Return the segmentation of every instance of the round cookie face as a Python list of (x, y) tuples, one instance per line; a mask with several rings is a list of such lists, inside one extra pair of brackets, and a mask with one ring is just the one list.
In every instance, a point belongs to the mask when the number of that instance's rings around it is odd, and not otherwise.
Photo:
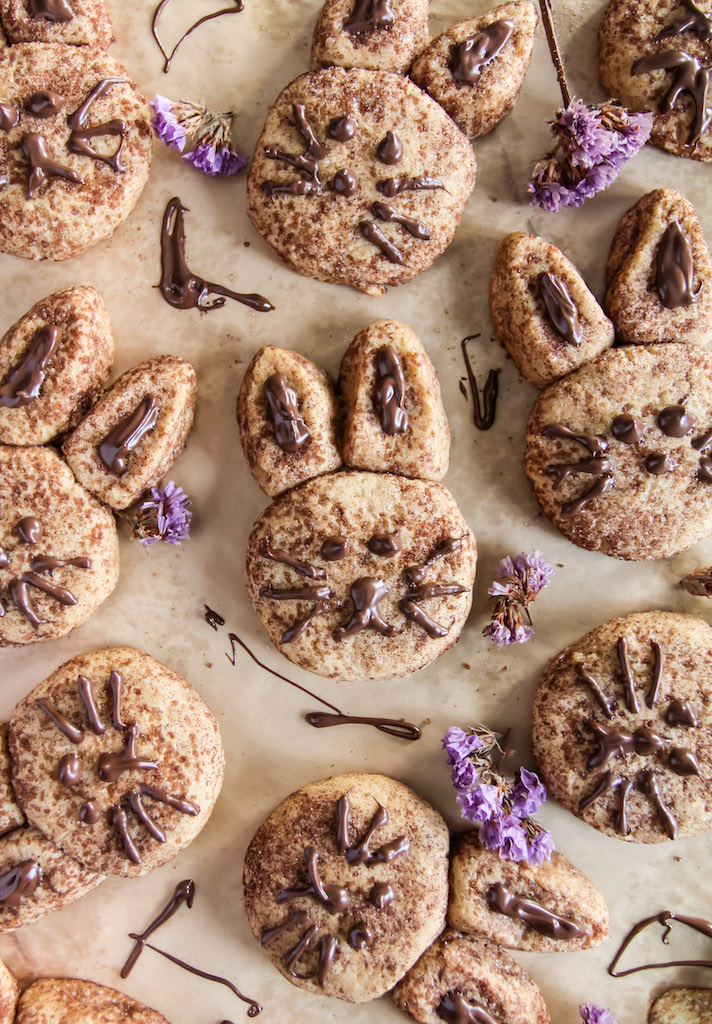
[[(56, 44), (22, 43), (0, 51), (0, 102), (10, 108), (17, 121), (8, 130), (0, 130), (0, 183), (0, 230), (0, 251), (33, 259), (64, 259), (77, 254), (109, 235), (130, 214), (148, 177), (152, 151), (150, 112), (124, 67), (100, 50)], [(54, 94), (37, 101), (35, 93)], [(122, 84), (105, 84), (114, 80)]]
[(0, 610), (0, 646), (19, 646), (64, 636), (87, 619), (110, 594), (117, 582), (119, 567), (118, 537), (113, 516), (77, 483), (71, 471), (53, 450), (38, 447), (20, 448), (1, 445), (0, 450)]
[(439, 1024), (442, 1020), (464, 1024), (549, 1024), (550, 1018), (541, 993), (522, 968), (500, 947), (484, 939), (468, 937), (447, 929), (391, 993), (396, 1005), (419, 1024)]
[(712, 534), (712, 462), (710, 449), (712, 421), (712, 355), (693, 346), (671, 344), (616, 348), (546, 389), (535, 404), (528, 422), (525, 467), (545, 514), (564, 535), (581, 547), (632, 560), (669, 557)]
[(699, 834), (712, 827), (712, 628), (692, 616), (663, 612), (647, 612), (616, 619), (596, 629), (553, 659), (539, 682), (533, 709), (533, 752), (550, 792), (570, 811), (607, 835), (636, 842), (652, 843)]
[(476, 163), (470, 144), (440, 107), (404, 77), (386, 72), (332, 68), (303, 75), (287, 86), (269, 112), (257, 147), (248, 182), (249, 215), (256, 228), (293, 270), (310, 277), (353, 286), (373, 295), (383, 294), (387, 286), (401, 284), (427, 268), (450, 243), (475, 182)]
[(104, 875), (87, 869), (48, 840), (36, 829), (30, 826), (23, 826), (0, 838), (0, 884), (7, 895), (0, 903), (0, 932), (14, 931), (42, 918), (48, 914), (60, 910), (87, 894), (104, 881)]
[(347, 472), (324, 476), (300, 486), (274, 502), (259, 518), (250, 536), (247, 555), (247, 589), (269, 638), (287, 658), (312, 672), (337, 679), (390, 679), (411, 673), (432, 661), (456, 642), (470, 610), (476, 562), (476, 541), (450, 493), (442, 485), (383, 474)]
[(601, 80), (610, 93), (626, 107), (635, 111), (652, 110), (656, 115), (650, 142), (674, 154), (706, 162), (712, 161), (712, 129), (708, 115), (707, 73), (711, 63), (709, 43), (712, 26), (712, 16), (701, 4), (689, 5), (672, 0), (611, 0), (599, 27), (599, 52)]
[(382, 995), (399, 980), (443, 929), (447, 899), (447, 860), (449, 841), (447, 827), (438, 813), (403, 784), (382, 776), (356, 773), (332, 777), (293, 793), (276, 808), (255, 835), (247, 851), (244, 872), (245, 908), (250, 929), (278, 970), (291, 982), (310, 992), (362, 1003)]
[(161, 1014), (116, 990), (90, 982), (74, 979), (41, 978), (23, 992), (19, 1002), (15, 1024), (44, 1024), (50, 1020), (65, 1024), (138, 1024), (169, 1024)]
[(208, 819), (222, 783), (224, 759), (217, 723), (206, 705), (186, 681), (144, 653), (126, 647), (76, 657), (62, 666), (17, 705), (11, 719), (9, 740), (14, 790), (28, 820), (64, 851), (92, 870), (121, 875), (142, 875), (171, 859), (194, 839)]

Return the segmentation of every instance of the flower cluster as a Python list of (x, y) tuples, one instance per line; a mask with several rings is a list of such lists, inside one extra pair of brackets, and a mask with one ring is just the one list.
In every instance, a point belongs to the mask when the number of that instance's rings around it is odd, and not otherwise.
[(528, 190), (531, 195), (531, 205), (538, 206), (549, 212), (555, 212), (564, 207), (579, 207), (590, 197), (611, 185), (624, 165), (647, 142), (653, 128), (653, 115), (649, 113), (631, 113), (619, 105), (609, 102), (591, 108), (578, 98), (556, 112), (556, 117), (550, 124), (556, 143), (552, 151), (535, 164)]
[(712, 597), (712, 567), (699, 568), (690, 573), (680, 581), (680, 585), (688, 591), (692, 596), (708, 597)]
[(158, 541), (163, 541), (175, 545), (189, 538), (192, 515), (189, 498), (182, 489), (172, 481), (168, 481), (163, 488), (154, 487), (149, 490), (150, 497), (142, 501), (134, 511), (129, 510), (126, 516), (132, 526), (135, 535), (144, 545), (148, 546)]
[(528, 554), (522, 553), (515, 558), (507, 557), (499, 562), (495, 572), (495, 578), (487, 593), (497, 599), (490, 623), (484, 628), (483, 633), (500, 647), (509, 644), (527, 642), (533, 634), (533, 629), (522, 621), (521, 608), (531, 623), (529, 607), (539, 594), (548, 584), (555, 574), (552, 568), (543, 559), (539, 550)]
[(214, 176), (228, 176), (236, 173), (246, 166), (247, 161), (234, 150), (231, 139), (232, 112), (216, 114), (202, 104), (195, 104), (188, 100), (174, 101), (157, 93), (150, 105), (154, 114), (152, 125), (157, 135), (166, 145), (179, 151), (184, 159), (204, 173)]
[(446, 754), (462, 817), (466, 820), (479, 825), (479, 840), (486, 849), (498, 850), (501, 858), (538, 865), (549, 860), (554, 849), (552, 835), (531, 819), (546, 799), (546, 790), (536, 774), (524, 768), (520, 769), (514, 784), (508, 784), (497, 771), (505, 753), (500, 744), (501, 736), (483, 727), (468, 732), (454, 726), (447, 730), (442, 742)]
[(579, 1006), (579, 1011), (584, 1024), (618, 1024), (610, 1010), (600, 1008), (592, 1004), (588, 1004)]

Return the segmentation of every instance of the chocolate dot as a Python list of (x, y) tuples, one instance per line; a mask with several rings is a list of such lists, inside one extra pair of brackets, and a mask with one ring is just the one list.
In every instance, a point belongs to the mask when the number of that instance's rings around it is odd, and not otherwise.
[(334, 187), (337, 193), (346, 197), (350, 197), (356, 192), (357, 186), (357, 179), (350, 169), (345, 168), (335, 174), (334, 181)]
[(617, 416), (613, 419), (611, 426), (611, 431), (615, 439), (625, 444), (634, 444), (640, 441), (645, 434), (645, 426), (642, 420), (629, 414), (625, 413)]
[(355, 119), (348, 115), (334, 118), (330, 121), (327, 131), (330, 137), (339, 142), (345, 142), (353, 138), (357, 129), (357, 123)]
[(673, 405), (665, 408), (660, 412), (657, 418), (657, 423), (661, 431), (666, 435), (672, 437), (679, 438), (691, 433), (694, 428), (695, 422), (695, 417), (688, 413), (683, 405)]
[(701, 456), (699, 468), (697, 476), (699, 480), (706, 483), (712, 483), (712, 457), (708, 456)]
[(666, 453), (656, 452), (647, 456), (645, 460), (645, 467), (648, 472), (653, 475), (663, 475), (672, 471), (674, 468), (672, 461)]

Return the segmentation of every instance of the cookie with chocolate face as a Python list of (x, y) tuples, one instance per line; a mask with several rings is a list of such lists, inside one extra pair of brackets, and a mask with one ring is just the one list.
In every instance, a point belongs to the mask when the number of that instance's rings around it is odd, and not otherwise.
[(110, 512), (77, 483), (71, 471), (53, 450), (39, 447), (22, 448), (0, 444), (0, 647), (19, 646), (64, 636), (87, 619), (110, 594), (117, 582), (119, 567), (118, 538), (114, 519)]
[(42, 444), (52, 441), (76, 425), (101, 392), (114, 359), (114, 344), (108, 312), (99, 294), (89, 285), (55, 293), (41, 300), (8, 331), (0, 342), (0, 443), (19, 445)]
[(622, 218), (613, 240), (607, 268), (608, 283), (606, 307), (614, 323), (618, 337), (627, 343), (678, 342), (709, 346), (712, 341), (712, 260), (693, 205), (673, 189), (658, 189), (643, 196)]
[(448, 928), (426, 952), (390, 994), (397, 1007), (419, 1024), (439, 1024), (443, 1020), (456, 1023), (475, 1022), (479, 1024), (549, 1024), (550, 1017), (540, 991), (522, 968), (500, 947), (484, 939), (465, 936)]
[(158, 356), (135, 366), (120, 377), (63, 444), (63, 452), (78, 481), (91, 493), (115, 510), (126, 508), (162, 479), (183, 448), (193, 421), (197, 388), (195, 370), (189, 362), (172, 356)]
[(61, 260), (76, 255), (112, 233), (132, 211), (148, 177), (152, 152), (151, 114), (124, 67), (99, 49), (52, 43), (18, 43), (0, 52), (0, 251), (25, 258)]
[(676, 155), (707, 162), (712, 160), (712, 134), (708, 90), (710, 43), (712, 39), (712, 14), (706, 4), (685, 0), (611, 0), (599, 25), (599, 55), (601, 79), (608, 92), (633, 112), (649, 110), (654, 113), (654, 126), (650, 142)]
[(608, 911), (602, 896), (589, 880), (562, 855), (554, 852), (550, 860), (538, 865), (502, 859), (498, 852), (484, 849), (474, 831), (457, 840), (451, 857), (448, 923), (453, 929), (471, 935), (479, 935), (507, 948), (543, 952), (565, 952), (589, 948), (604, 942), (608, 935)]
[(450, 432), (441, 397), (438, 376), (421, 341), (409, 327), (392, 320), (383, 320), (371, 325), (356, 336), (347, 349), (341, 363), (339, 386), (345, 407), (344, 462), (351, 467), (395, 473), (410, 477), (439, 481), (447, 471), (449, 462)]
[(42, 978), (32, 984), (21, 995), (14, 1024), (44, 1024), (49, 1021), (60, 1021), (64, 1024), (113, 1024), (169, 1024), (161, 1014), (116, 990), (87, 981), (65, 978)]
[(0, 933), (17, 930), (69, 905), (89, 893), (105, 879), (103, 874), (85, 867), (62, 851), (34, 827), (26, 825), (16, 829), (0, 838)]
[(712, 1018), (712, 989), (706, 988), (689, 988), (675, 987), (667, 990), (655, 1000), (651, 1008), (649, 1018), (649, 1024), (704, 1024)]
[(669, 557), (712, 534), (712, 354), (693, 346), (666, 344), (613, 349), (545, 390), (534, 405), (527, 427), (526, 470), (545, 514), (565, 536), (581, 547), (632, 560)]
[(606, 835), (634, 842), (652, 843), (699, 834), (712, 827), (712, 627), (691, 616), (665, 612), (646, 612), (612, 620), (583, 637), (550, 661), (538, 685), (533, 708), (533, 753), (551, 794), (573, 813)]
[(441, 815), (406, 786), (385, 776), (354, 773), (337, 776), (309, 785), (287, 797), (260, 827), (246, 852), (244, 871), (244, 899), (249, 928), (279, 972), (294, 984), (311, 992), (354, 1002), (365, 1002), (383, 995), (406, 973), (442, 930), (445, 921), (449, 835)]
[(273, 497), (311, 478), (339, 468), (342, 460), (338, 445), (339, 413), (334, 383), (324, 369), (297, 353), (268, 345), (257, 352), (245, 373), (237, 399), (237, 417), (243, 451), (252, 475), (265, 493)]
[(10, 44), (31, 42), (82, 45), (103, 48), (108, 47), (113, 40), (111, 21), (104, 0), (0, 0), (0, 19)]
[(248, 592), (262, 624), (273, 643), (291, 662), (320, 675), (344, 680), (388, 679), (408, 674), (428, 664), (456, 642), (470, 610), (476, 562), (475, 539), (450, 493), (439, 484), (386, 474), (346, 472), (323, 476), (304, 484), (276, 500), (259, 518), (249, 538), (246, 567)]
[(415, 57), (428, 42), (428, 0), (326, 0), (318, 19), (313, 36), (311, 59), (313, 68), (336, 66), (405, 73)]
[(376, 296), (424, 271), (449, 246), (475, 183), (476, 162), (468, 141), (439, 106), (404, 77), (386, 72), (332, 68), (302, 75), (285, 88), (269, 112), (255, 154), (248, 181), (249, 215), (254, 225), (274, 249), (296, 272), (321, 280), (350, 285)]
[(537, 21), (536, 7), (530, 0), (513, 0), (453, 26), (434, 40), (414, 63), (410, 72), (411, 78), (440, 104), (469, 138), (476, 138), (489, 132), (512, 111), (522, 86), (531, 58)]
[(195, 838), (207, 821), (222, 784), (224, 756), (216, 719), (189, 683), (147, 655), (131, 648), (119, 648), (79, 656), (65, 663), (17, 705), (10, 722), (9, 746), (15, 795), (29, 821), (61, 850), (92, 871), (121, 875), (141, 875), (170, 860)]
[(611, 347), (615, 339), (615, 330), (577, 269), (556, 246), (539, 237), (515, 231), (504, 238), (495, 256), (489, 290), (490, 314), (496, 336), (511, 356), (523, 376), (537, 386), (542, 387), (566, 375)]

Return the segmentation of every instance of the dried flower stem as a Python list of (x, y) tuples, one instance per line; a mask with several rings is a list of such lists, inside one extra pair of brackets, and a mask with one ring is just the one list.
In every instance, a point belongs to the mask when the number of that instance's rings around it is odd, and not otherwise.
[(551, 0), (540, 0), (540, 6), (544, 28), (562, 96), (564, 108), (568, 107), (571, 102), (571, 97), (565, 77), (565, 71), (554, 24)]

